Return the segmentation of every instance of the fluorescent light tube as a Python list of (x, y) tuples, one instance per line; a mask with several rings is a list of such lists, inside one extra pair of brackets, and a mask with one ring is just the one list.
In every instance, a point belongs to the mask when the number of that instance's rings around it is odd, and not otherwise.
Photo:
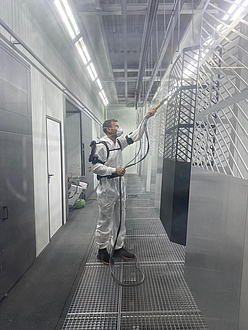
[(242, 12), (244, 9), (243, 7), (239, 7), (234, 13), (232, 17), (233, 20), (237, 18), (238, 16), (239, 18), (239, 16)]
[(67, 15), (72, 25), (76, 35), (77, 35), (81, 32), (80, 31), (76, 23), (75, 19), (73, 15), (70, 7), (67, 1), (66, 0), (62, 0), (62, 2), (65, 8), (66, 12)]
[(107, 98), (103, 100), (104, 107), (105, 105), (106, 107), (108, 103), (109, 103), (107, 99)]
[(87, 48), (82, 38), (81, 45), (82, 43), (82, 48), (84, 52), (88, 62), (91, 60), (91, 59), (88, 52)]
[(75, 45), (82, 59), (84, 64), (86, 65), (87, 64), (87, 60), (83, 52), (80, 44), (79, 41), (75, 43)]
[(228, 11), (227, 13), (230, 15), (232, 14), (237, 7), (237, 4), (236, 3), (232, 5), (231, 6)]
[(99, 94), (102, 100), (104, 100), (104, 98), (105, 98), (103, 94), (103, 90), (99, 92)]
[(228, 15), (230, 14), (225, 14), (223, 18), (221, 19), (224, 20), (228, 20), (230, 16)]
[(86, 67), (89, 74), (93, 82), (95, 79), (95, 78), (91, 68), (89, 64), (87, 67)]
[(72, 39), (74, 39), (76, 36), (75, 32), (73, 30), (66, 14), (59, 0), (55, 0), (54, 3), (55, 4), (62, 19)]
[(90, 65), (91, 69), (95, 79), (94, 80), (98, 78), (95, 68), (93, 62), (91, 62)]
[(78, 47), (80, 47), (80, 56), (82, 52), (83, 53), (84, 61), (83, 59), (85, 66), (90, 60), (90, 58), (86, 47), (82, 37), (74, 44)]
[(102, 88), (103, 88), (99, 78), (96, 79), (96, 80), (98, 84), (100, 90), (102, 90)]
[(232, 4), (225, 15), (224, 14), (223, 20), (231, 19), (232, 20), (236, 19), (241, 13), (244, 9), (244, 8), (248, 3), (248, 1), (246, 0), (241, 4), (241, 1), (243, 0), (236, 0), (234, 4)]

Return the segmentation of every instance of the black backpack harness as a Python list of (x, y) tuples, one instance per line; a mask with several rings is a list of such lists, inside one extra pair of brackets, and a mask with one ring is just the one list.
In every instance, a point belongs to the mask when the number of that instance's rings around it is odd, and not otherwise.
[(94, 140), (90, 143), (91, 151), (90, 155), (89, 156), (89, 163), (90, 161), (93, 165), (94, 164), (98, 163), (105, 164), (105, 162), (101, 161), (95, 153), (96, 145), (99, 144), (104, 144), (106, 148), (107, 152), (107, 160), (111, 151), (120, 150), (122, 149), (121, 146), (120, 142), (117, 138), (118, 145), (119, 143), (119, 148), (111, 149), (110, 150), (106, 141), (101, 141), (97, 142)]
[[(107, 160), (111, 151), (122, 150), (122, 148), (119, 140), (117, 138), (118, 145), (119, 143), (119, 148), (111, 149), (110, 150), (106, 141), (101, 141), (97, 142), (94, 140), (90, 143), (91, 151), (90, 155), (89, 156), (89, 162), (91, 162), (93, 164), (98, 164), (96, 163), (105, 164), (105, 162), (101, 161), (97, 155), (95, 153), (96, 145), (99, 144), (104, 144), (106, 148), (107, 152)], [(114, 173), (111, 175), (103, 176), (97, 175), (97, 179), (99, 180), (104, 177), (106, 177), (109, 179), (119, 176), (115, 173)]]
[[(94, 140), (90, 143), (91, 151), (90, 155), (89, 156), (89, 163), (90, 161), (93, 165), (98, 163), (103, 164), (105, 164), (105, 162), (101, 161), (97, 155), (95, 153), (96, 145), (99, 144), (104, 144), (106, 148), (107, 152), (107, 160), (111, 151), (122, 150), (121, 144), (119, 140), (117, 138), (117, 143), (119, 144), (119, 148), (111, 149), (110, 150), (106, 141), (101, 141), (97, 142)], [(97, 175), (97, 179), (99, 180), (104, 177), (106, 177), (109, 179), (119, 176), (115, 173), (111, 174), (113, 175), (101, 176)], [(126, 139), (128, 143), (129, 144), (135, 143), (134, 142), (130, 137), (126, 136)]]

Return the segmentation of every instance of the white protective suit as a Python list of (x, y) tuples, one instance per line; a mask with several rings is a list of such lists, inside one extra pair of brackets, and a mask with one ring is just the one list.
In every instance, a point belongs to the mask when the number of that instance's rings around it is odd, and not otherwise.
[[(119, 177), (109, 179), (105, 177), (101, 178), (96, 192), (99, 206), (99, 216), (95, 236), (96, 234), (96, 242), (99, 249), (107, 248), (111, 240), (111, 245), (113, 246), (116, 238), (117, 232), (119, 226), (120, 214), (119, 185)], [(96, 147), (95, 154), (103, 164), (99, 162), (93, 165), (93, 172), (100, 176), (110, 175), (116, 171), (116, 168), (123, 168), (122, 159), (122, 150), (129, 145), (127, 137), (132, 139), (133, 142), (140, 140), (144, 132), (146, 121), (143, 121), (135, 131), (125, 136), (121, 136), (117, 138), (119, 140), (120, 144), (116, 141), (116, 143), (106, 136), (102, 137), (99, 141), (105, 141), (109, 148), (109, 155), (107, 159), (107, 147), (102, 143), (97, 144)], [(126, 231), (125, 222), (125, 213), (126, 191), (124, 176), (122, 179), (122, 222), (115, 249), (123, 248)]]

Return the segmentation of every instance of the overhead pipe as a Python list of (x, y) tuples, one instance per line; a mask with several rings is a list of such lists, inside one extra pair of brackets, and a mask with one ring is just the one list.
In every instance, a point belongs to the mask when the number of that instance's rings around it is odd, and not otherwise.
[(128, 93), (127, 74), (127, 15), (126, 4), (126, 0), (122, 0), (121, 3), (122, 14), (122, 18), (123, 24), (122, 23), (123, 29), (123, 34), (124, 52), (124, 66), (125, 84), (125, 101), (127, 106)]
[(159, 0), (149, 0), (148, 5), (147, 14), (145, 19), (144, 30), (142, 38), (141, 51), (140, 56), (138, 73), (138, 77), (135, 90), (135, 108), (137, 108), (140, 92), (142, 86), (142, 82), (144, 74), (145, 68), (145, 63), (146, 61), (149, 48), (152, 32), (155, 20), (157, 13), (159, 2)]
[(169, 23), (168, 24), (160, 50), (155, 66), (154, 66), (150, 81), (143, 104), (147, 101), (150, 92), (156, 76), (160, 67), (166, 51), (171, 40), (173, 35), (173, 32), (177, 23), (178, 18), (176, 14), (181, 11), (182, 7), (182, 3), (181, 0), (176, 0), (176, 1), (173, 8)]

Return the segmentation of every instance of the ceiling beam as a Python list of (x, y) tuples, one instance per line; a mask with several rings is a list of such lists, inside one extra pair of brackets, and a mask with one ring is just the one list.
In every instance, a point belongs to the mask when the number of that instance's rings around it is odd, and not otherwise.
[[(116, 77), (114, 81), (117, 82), (130, 82), (134, 83), (132, 82), (137, 82), (137, 77)], [(145, 81), (150, 81), (148, 80), (152, 77), (148, 76), (144, 76), (142, 80)], [(108, 80), (103, 79), (103, 82), (111, 82), (114, 80)], [(155, 78), (154, 81), (161, 81), (161, 79), (159, 78)]]
[[(103, 5), (103, 4), (99, 7), (93, 7), (90, 5), (85, 5), (81, 3), (76, 6), (81, 16), (96, 15), (106, 16), (107, 15), (122, 15), (122, 4), (113, 4)], [(138, 4), (126, 4), (126, 9), (127, 15), (146, 15), (148, 8), (147, 4), (143, 3)], [(170, 15), (174, 7), (174, 3), (166, 4), (161, 2), (158, 6), (157, 14), (164, 15)], [(181, 13), (182, 15), (187, 14), (192, 14), (192, 11), (196, 11), (197, 9), (192, 8), (191, 3), (185, 3), (182, 8)]]
[[(114, 73), (119, 73), (124, 72), (124, 68), (116, 68), (114, 69), (113, 70)], [(127, 72), (139, 72), (139, 70), (137, 69), (133, 69), (129, 68), (128, 70), (127, 68)], [(148, 72), (153, 71), (153, 69), (151, 68), (145, 68), (145, 70), (143, 71)], [(159, 71), (165, 71), (168, 69), (166, 68), (160, 68)]]

